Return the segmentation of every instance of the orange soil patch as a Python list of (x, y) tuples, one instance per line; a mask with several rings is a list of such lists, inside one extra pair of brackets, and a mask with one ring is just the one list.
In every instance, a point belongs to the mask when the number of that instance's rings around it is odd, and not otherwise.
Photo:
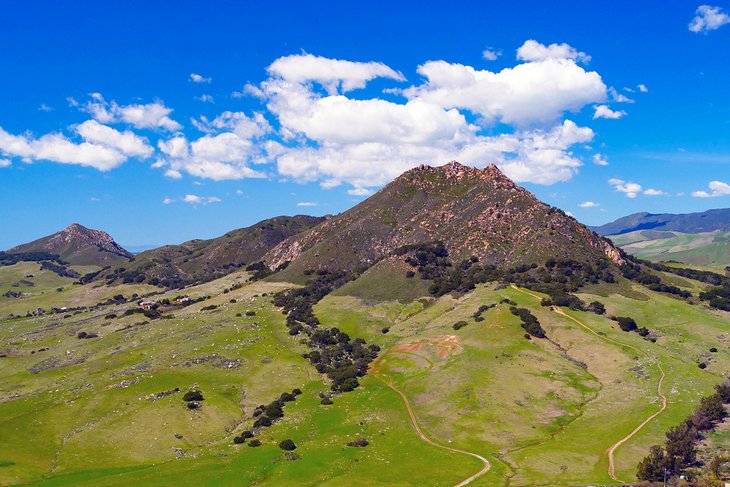
[(452, 335), (443, 335), (436, 337), (430, 338), (410, 343), (398, 344), (393, 347), (393, 350), (414, 353), (418, 352), (425, 348), (430, 352), (433, 348), (438, 358), (443, 359), (462, 351), (461, 341), (458, 336)]

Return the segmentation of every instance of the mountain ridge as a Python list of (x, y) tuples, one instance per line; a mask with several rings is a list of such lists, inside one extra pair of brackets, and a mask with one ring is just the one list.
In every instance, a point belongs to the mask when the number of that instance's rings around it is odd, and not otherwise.
[(702, 233), (720, 230), (725, 231), (730, 230), (730, 208), (725, 209), (719, 208), (705, 211), (680, 214), (666, 213), (654, 214), (646, 212), (641, 212), (628, 215), (603, 225), (588, 227), (602, 235), (617, 235), (640, 230), (657, 230), (676, 231), (684, 233)]

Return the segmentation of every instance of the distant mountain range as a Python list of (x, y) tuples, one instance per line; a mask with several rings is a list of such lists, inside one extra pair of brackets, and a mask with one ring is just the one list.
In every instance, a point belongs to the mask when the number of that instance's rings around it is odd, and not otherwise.
[(108, 233), (98, 230), (89, 229), (75, 222), (61, 231), (25, 244), (19, 245), (8, 250), (8, 253), (43, 252), (57, 255), (63, 260), (76, 265), (112, 266), (128, 262), (134, 255), (116, 243)]
[(653, 214), (645, 212), (632, 214), (603, 225), (591, 227), (594, 231), (602, 235), (617, 235), (642, 230), (651, 230), (674, 231), (685, 233), (697, 233), (717, 231), (730, 231), (730, 209), (714, 209), (703, 212), (680, 214)]

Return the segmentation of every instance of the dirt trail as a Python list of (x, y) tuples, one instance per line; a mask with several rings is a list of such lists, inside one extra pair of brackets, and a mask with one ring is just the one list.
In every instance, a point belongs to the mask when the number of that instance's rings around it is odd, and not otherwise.
[[(660, 371), (660, 378), (657, 385), (657, 396), (660, 400), (661, 404), (661, 408), (646, 419), (631, 432), (626, 436), (614, 444), (607, 450), (608, 462), (608, 475), (615, 481), (624, 483), (616, 477), (615, 468), (615, 452), (622, 444), (626, 442), (634, 436), (650, 422), (666, 409), (667, 405), (667, 398), (662, 392), (662, 387), (665, 376), (664, 370), (658, 359), (655, 359), (646, 352), (636, 347), (607, 337), (600, 334), (576, 318), (567, 314), (559, 306), (552, 306), (550, 310), (575, 322), (582, 327), (603, 340), (607, 341), (620, 346), (628, 348), (637, 352), (655, 363)], [(510, 285), (513, 289), (541, 300), (541, 297), (528, 291), (521, 289), (514, 285)]]
[(456, 453), (467, 455), (475, 458), (481, 461), (484, 465), (480, 471), (454, 485), (454, 487), (463, 487), (485, 474), (490, 470), (491, 466), (489, 461), (481, 455), (471, 452), (443, 445), (435, 442), (428, 438), (419, 425), (414, 411), (408, 397), (391, 382), (389, 381), (381, 374), (383, 357), (388, 354), (387, 352), (377, 359), (370, 369), (370, 373), (381, 381), (400, 396), (407, 410), (410, 420), (412, 426), (421, 440), (432, 446)]

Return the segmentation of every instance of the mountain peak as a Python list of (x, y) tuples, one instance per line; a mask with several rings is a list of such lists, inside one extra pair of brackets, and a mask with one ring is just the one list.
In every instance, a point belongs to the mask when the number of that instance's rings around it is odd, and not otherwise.
[(32, 242), (14, 247), (9, 252), (23, 252), (42, 251), (58, 255), (63, 259), (73, 264), (84, 265), (102, 265), (114, 264), (128, 261), (133, 255), (114, 241), (108, 233), (98, 230), (90, 229), (78, 223), (72, 223), (63, 230)]
[(438, 240), (443, 242), (455, 260), (474, 256), (485, 263), (503, 266), (539, 264), (556, 255), (590, 263), (604, 255), (616, 263), (622, 262), (619, 250), (564, 213), (542, 202), (527, 190), (516, 185), (495, 164), (479, 169), (452, 161), (441, 166), (420, 165), (404, 173), (359, 205), (283, 242), (269, 252), (264, 259), (272, 269), (291, 261), (292, 272), (323, 268), (351, 270), (367, 267), (402, 246)]

